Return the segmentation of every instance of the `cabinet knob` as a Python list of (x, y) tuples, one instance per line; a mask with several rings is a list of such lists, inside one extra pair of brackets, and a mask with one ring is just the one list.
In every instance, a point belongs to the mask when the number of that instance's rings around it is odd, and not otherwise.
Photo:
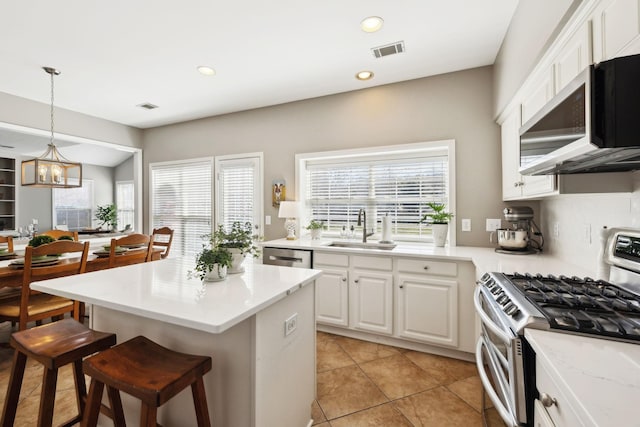
[(346, 277), (342, 277), (342, 281), (345, 282), (347, 281), (347, 278)]
[(357, 283), (355, 284), (359, 283), (359, 279), (354, 279), (354, 283)]
[(404, 288), (404, 285), (399, 285), (399, 288), (402, 289)]
[(554, 405), (557, 405), (557, 402), (555, 398), (553, 398), (546, 393), (545, 394), (544, 392), (540, 394), (539, 399), (543, 406), (548, 408)]
[(425, 270), (429, 270), (429, 266), (424, 266), (423, 269)]

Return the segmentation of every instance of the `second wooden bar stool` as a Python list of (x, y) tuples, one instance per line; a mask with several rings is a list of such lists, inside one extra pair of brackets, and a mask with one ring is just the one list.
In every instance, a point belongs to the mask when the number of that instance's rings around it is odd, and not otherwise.
[(211, 370), (212, 362), (211, 357), (186, 354), (173, 351), (163, 347), (143, 336), (139, 336), (134, 338), (86, 359), (83, 364), (85, 374), (92, 378), (82, 426), (87, 427), (96, 426), (104, 387), (106, 385), (112, 409), (115, 427), (126, 426), (119, 391), (122, 391), (141, 400), (140, 426), (156, 427), (157, 409), (188, 386), (191, 386), (197, 419), (198, 427), (211, 427), (203, 379), (204, 375)]

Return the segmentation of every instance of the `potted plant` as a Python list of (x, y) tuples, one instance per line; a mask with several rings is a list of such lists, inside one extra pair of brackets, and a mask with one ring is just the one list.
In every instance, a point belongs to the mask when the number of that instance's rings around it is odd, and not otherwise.
[(50, 236), (42, 234), (43, 235), (37, 235), (33, 237), (33, 238), (29, 240), (28, 245), (34, 247), (38, 247), (38, 246), (54, 242), (55, 240), (57, 240)]
[(117, 224), (117, 210), (115, 204), (107, 204), (109, 205), (98, 206), (96, 212), (95, 216), (97, 220), (101, 222), (100, 227), (107, 225), (110, 230), (116, 230)]
[(212, 244), (217, 244), (221, 247), (229, 250), (233, 258), (231, 265), (228, 272), (231, 274), (245, 272), (242, 263), (248, 253), (256, 257), (259, 255), (258, 248), (253, 244), (254, 238), (252, 223), (248, 222), (242, 223), (237, 221), (232, 223), (231, 229), (227, 232), (221, 224), (218, 229), (212, 234), (210, 240)]
[(307, 225), (306, 229), (310, 231), (311, 237), (313, 240), (318, 239), (321, 237), (321, 233), (324, 228), (324, 225), (322, 221), (317, 221), (312, 219), (308, 225)]
[(445, 212), (445, 206), (446, 205), (434, 202), (430, 202), (426, 204), (433, 212), (426, 213), (423, 217), (420, 222), (424, 222), (431, 224), (434, 242), (434, 245), (438, 247), (443, 247), (445, 244), (448, 230), (449, 222), (454, 215), (449, 212)]
[(224, 280), (227, 276), (228, 269), (231, 265), (232, 259), (231, 253), (225, 248), (217, 246), (218, 247), (209, 247), (203, 246), (203, 250), (196, 255), (196, 265), (193, 272), (190, 272), (190, 275), (197, 275), (201, 280), (208, 281), (219, 281)]

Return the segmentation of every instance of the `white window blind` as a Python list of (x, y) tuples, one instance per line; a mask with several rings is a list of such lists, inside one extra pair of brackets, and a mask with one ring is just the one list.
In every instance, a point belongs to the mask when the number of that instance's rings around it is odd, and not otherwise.
[(53, 222), (52, 220), (53, 229), (57, 226), (67, 226), (69, 230), (76, 231), (88, 228), (92, 228), (94, 197), (94, 180), (82, 179), (82, 187), (68, 188), (52, 188)]
[(201, 236), (211, 232), (211, 226), (212, 210), (211, 205), (212, 183), (212, 162), (208, 160), (196, 160), (183, 162), (150, 164), (151, 174), (151, 229), (166, 226), (174, 230), (172, 246), (172, 252), (183, 256), (192, 257), (201, 250), (203, 241)]
[(365, 209), (367, 216), (367, 229), (380, 232), (380, 217), (387, 215), (392, 217), (394, 238), (401, 240), (422, 240), (430, 238), (431, 232), (428, 226), (420, 221), (424, 215), (430, 211), (426, 204), (430, 201), (449, 205), (449, 160), (447, 150), (442, 149), (408, 154), (396, 153), (379, 155), (365, 154), (356, 156), (308, 159), (305, 166), (305, 203), (309, 219), (323, 221), (329, 233), (339, 234), (343, 227), (349, 228), (356, 223), (359, 210)]
[(243, 224), (249, 221), (258, 231), (260, 227), (260, 220), (262, 216), (261, 198), (262, 184), (260, 165), (260, 157), (229, 158), (216, 158), (217, 196), (217, 224), (221, 224), (228, 230), (233, 222), (239, 222)]
[(128, 225), (130, 225), (132, 229), (134, 225), (135, 202), (134, 195), (134, 185), (133, 181), (118, 181), (116, 184), (116, 201), (117, 213), (118, 229), (123, 229)]

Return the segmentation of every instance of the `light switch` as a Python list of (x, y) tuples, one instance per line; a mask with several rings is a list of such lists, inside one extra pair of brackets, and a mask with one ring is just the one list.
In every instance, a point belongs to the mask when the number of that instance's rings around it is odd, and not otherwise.
[(271, 225), (271, 217), (270, 215), (266, 215), (265, 218), (265, 225)]

